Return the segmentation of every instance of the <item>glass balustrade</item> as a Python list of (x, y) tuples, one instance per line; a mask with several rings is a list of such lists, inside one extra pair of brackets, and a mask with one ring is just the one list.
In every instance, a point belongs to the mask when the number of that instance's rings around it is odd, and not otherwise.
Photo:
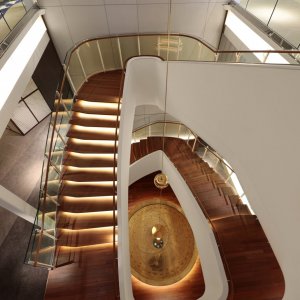
[[(132, 143), (137, 143), (150, 137), (170, 137), (182, 139), (186, 142), (195, 153), (213, 169), (214, 169), (217, 174), (220, 175), (225, 184), (232, 188), (232, 196), (237, 196), (240, 201), (235, 210), (239, 213), (239, 209), (243, 210), (248, 208), (252, 214), (254, 214), (245, 195), (240, 183), (239, 182), (235, 173), (229, 164), (218, 154), (201, 139), (187, 127), (183, 124), (178, 122), (170, 122), (158, 121), (141, 127), (133, 131), (132, 139)], [(247, 208), (241, 205), (247, 205)]]
[(0, 2), (0, 44), (7, 36), (16, 26), (30, 8), (30, 6), (27, 2), (27, 7), (23, 1), (21, 0), (11, 1), (7, 1), (5, 0)]
[[(55, 254), (56, 218), (56, 211), (59, 204), (58, 198), (60, 187), (61, 175), (65, 156), (64, 151), (68, 138), (69, 122), (72, 116), (72, 107), (78, 91), (83, 84), (94, 74), (105, 71), (125, 69), (127, 60), (132, 57), (149, 55), (160, 57), (165, 60), (182, 61), (208, 61), (212, 62), (221, 61), (232, 62), (265, 63), (271, 62), (272, 55), (280, 55), (276, 53), (262, 52), (257, 53), (249, 52), (217, 52), (195, 38), (183, 35), (147, 34), (94, 39), (86, 41), (78, 45), (68, 52), (65, 61), (65, 71), (60, 89), (55, 102), (55, 110), (52, 115), (49, 127), (41, 182), (39, 206), (27, 253), (26, 262), (38, 266), (42, 266), (50, 268), (62, 262), (56, 262)], [(161, 110), (155, 113), (143, 114), (136, 116), (136, 124), (140, 124), (134, 132), (132, 142), (137, 142), (152, 136), (167, 136), (185, 140), (196, 153), (222, 176), (225, 181), (230, 185), (239, 199), (246, 203), (247, 199), (243, 192), (235, 174), (227, 163), (212, 149), (192, 132), (189, 128), (177, 122), (170, 116), (165, 115)], [(294, 53), (294, 59), (289, 52), (283, 54), (296, 64), (299, 53)], [(265, 55), (263, 60), (258, 60), (257, 55)]]

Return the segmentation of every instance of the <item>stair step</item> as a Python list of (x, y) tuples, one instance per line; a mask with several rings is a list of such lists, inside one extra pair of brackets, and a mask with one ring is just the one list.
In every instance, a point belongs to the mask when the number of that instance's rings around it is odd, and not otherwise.
[(117, 164), (114, 160), (114, 155), (112, 154), (89, 154), (81, 153), (67, 152), (64, 157), (63, 164), (67, 166), (84, 167), (112, 167)]
[(113, 211), (106, 211), (104, 212), (99, 212), (79, 213), (59, 212), (58, 217), (57, 228), (66, 229), (84, 229), (102, 227), (110, 227), (114, 225), (113, 216)]
[[(59, 111), (65, 111), (65, 107), (63, 106), (66, 106), (69, 111), (72, 107), (73, 103), (73, 99), (61, 99), (59, 107)], [(54, 105), (55, 111), (57, 107), (59, 102), (59, 99), (55, 99), (54, 104)]]
[(249, 209), (248, 205), (244, 204), (238, 204), (237, 207), (238, 213), (241, 215), (252, 215), (251, 211)]
[[(69, 130), (67, 134), (68, 137), (89, 140), (115, 140), (116, 135), (115, 137), (116, 132), (115, 128), (99, 127), (89, 127), (77, 125), (72, 125)], [(118, 135), (118, 130), (117, 132), (117, 137)]]
[(87, 114), (76, 112), (72, 114), (72, 119), (70, 120), (70, 124), (77, 125), (95, 127), (114, 127), (115, 129), (117, 117), (116, 115), (100, 115), (94, 114), (96, 115), (91, 114)]
[(79, 247), (92, 245), (96, 245), (106, 243), (113, 243), (113, 227), (105, 227), (103, 228), (96, 228), (76, 230), (68, 229), (58, 229), (57, 235), (58, 239), (57, 246)]
[(60, 195), (63, 196), (83, 197), (96, 196), (111, 196), (113, 193), (113, 182), (111, 181), (97, 182), (83, 182), (67, 181), (63, 181), (61, 186)]
[(90, 197), (78, 197), (62, 196), (58, 198), (61, 204), (60, 208), (62, 211), (69, 212), (77, 213), (84, 212), (89, 212), (106, 211), (113, 210), (113, 196)]
[(73, 106), (73, 111), (87, 114), (91, 114), (96, 115), (94, 114), (103, 115), (117, 115), (118, 113), (118, 104), (116, 103), (95, 102), (80, 100), (78, 100)]
[(214, 219), (225, 218), (236, 215), (234, 214), (236, 213), (232, 210), (231, 206), (229, 206), (223, 205), (225, 206), (221, 206), (214, 208), (207, 209), (206, 211), (209, 217), (212, 219)]
[[(74, 138), (69, 138), (67, 144), (65, 148), (66, 151), (76, 152), (83, 153), (91, 153), (89, 154), (96, 153), (114, 153), (115, 141), (103, 140), (86, 140)], [(118, 149), (118, 141), (116, 144), (116, 152)]]
[(64, 180), (81, 181), (79, 182), (90, 181), (109, 181), (114, 180), (114, 172), (113, 167), (99, 168), (81, 168), (69, 166), (64, 168), (63, 173), (62, 179)]

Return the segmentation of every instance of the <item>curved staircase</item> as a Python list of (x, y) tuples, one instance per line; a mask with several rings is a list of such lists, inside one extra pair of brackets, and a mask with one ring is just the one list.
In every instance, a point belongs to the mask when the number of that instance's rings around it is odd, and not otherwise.
[[(149, 137), (131, 145), (131, 163), (154, 151), (163, 150), (183, 177), (205, 215), (211, 221), (217, 241), (220, 247), (224, 266), (227, 266), (227, 276), (232, 279), (229, 283), (230, 289), (228, 299), (241, 300), (278, 300), (283, 298), (284, 292), (284, 278), (275, 256), (256, 216), (251, 214), (248, 208), (218, 174), (192, 150), (190, 146), (182, 139), (165, 137), (164, 146), (162, 137)], [(139, 289), (136, 293), (136, 299), (143, 299), (143, 290)]]

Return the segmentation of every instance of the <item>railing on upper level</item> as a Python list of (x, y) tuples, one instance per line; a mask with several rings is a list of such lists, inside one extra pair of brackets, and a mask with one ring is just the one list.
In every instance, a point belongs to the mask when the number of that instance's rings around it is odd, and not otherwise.
[(4, 53), (12, 41), (13, 41), (17, 34), (18, 28), (25, 24), (31, 17), (34, 12), (39, 8), (32, 3), (28, 2), (24, 2), (23, 0), (19, 0), (13, 1), (5, 0), (0, 2), (0, 58)]
[[(132, 57), (149, 55), (158, 56), (165, 60), (192, 61), (204, 61), (217, 62), (226, 60), (226, 62), (240, 62), (245, 61), (254, 63), (258, 62), (255, 54), (265, 57), (260, 63), (267, 63), (270, 55), (282, 55), (294, 64), (298, 64), (299, 51), (216, 51), (202, 41), (190, 36), (175, 34), (146, 34), (144, 35), (133, 35), (97, 38), (85, 41), (75, 46), (67, 53), (64, 66), (65, 70), (55, 102), (56, 111), (52, 115), (49, 128), (42, 175), (39, 204), (35, 222), (27, 251), (26, 262), (36, 266), (43, 266), (52, 269), (56, 264), (55, 254), (56, 244), (56, 212), (59, 205), (59, 195), (64, 153), (72, 110), (73, 103), (80, 88), (91, 76), (100, 72), (125, 68), (126, 61)], [(229, 176), (226, 163), (219, 157), (217, 168), (222, 169), (224, 173), (228, 175), (228, 182), (233, 181), (234, 173)], [(208, 147), (202, 154), (206, 160), (216, 154)], [(117, 194), (114, 186), (113, 195)], [(115, 125), (118, 126), (118, 118)]]

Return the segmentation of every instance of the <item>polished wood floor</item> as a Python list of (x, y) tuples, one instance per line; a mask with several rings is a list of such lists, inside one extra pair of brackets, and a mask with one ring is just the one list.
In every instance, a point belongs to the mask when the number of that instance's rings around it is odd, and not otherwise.
[[(174, 284), (166, 286), (153, 286), (145, 284), (134, 277), (132, 277), (132, 282), (134, 298), (137, 300), (141, 299), (146, 300), (195, 300), (199, 298), (204, 294), (205, 286), (201, 265), (198, 259), (192, 270), (185, 278)], [(171, 187), (164, 189), (160, 194), (160, 190), (155, 187), (153, 183), (155, 173), (144, 177), (133, 184), (129, 188), (129, 213), (135, 210), (135, 208), (148, 203), (152, 203), (153, 199), (159, 199), (164, 202), (174, 204), (180, 207), (180, 205)]]
[(64, 166), (59, 198), (60, 205), (57, 216), (57, 268), (49, 272), (48, 282), (46, 290), (45, 299), (66, 300), (88, 300), (92, 299), (113, 300), (118, 298), (117, 263), (113, 246), (113, 226), (117, 225), (114, 216), (113, 196), (115, 192), (113, 183), (115, 179), (113, 169), (116, 164), (114, 158), (115, 132), (117, 124), (116, 118), (119, 113), (118, 106), (119, 93), (122, 85), (122, 71), (113, 71), (95, 75), (83, 86), (78, 95), (77, 100), (73, 107), (73, 112), (67, 136), (69, 137), (65, 150), (63, 165)]
[[(164, 150), (183, 177), (194, 195), (196, 200), (207, 217), (211, 220), (218, 242), (221, 246), (223, 263), (228, 266), (227, 270), (230, 289), (228, 299), (241, 300), (278, 300), (283, 298), (284, 290), (284, 278), (275, 256), (256, 216), (250, 214), (250, 212), (235, 193), (214, 170), (195, 153), (191, 151), (191, 148), (182, 140), (174, 138), (165, 138), (165, 145)], [(162, 149), (162, 137), (151, 137), (138, 143), (132, 144), (131, 155), (131, 164), (145, 155), (154, 151)], [(137, 290), (138, 299), (147, 299), (144, 295), (142, 290)]]

